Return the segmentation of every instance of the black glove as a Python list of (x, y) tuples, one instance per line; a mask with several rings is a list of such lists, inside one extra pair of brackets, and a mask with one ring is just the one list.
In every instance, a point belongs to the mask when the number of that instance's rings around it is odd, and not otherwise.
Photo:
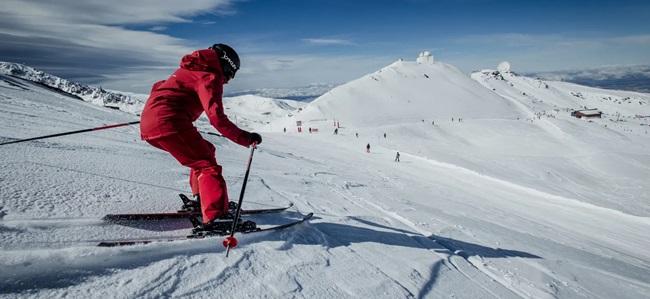
[(262, 143), (262, 138), (260, 134), (256, 133), (252, 132), (254, 133), (250, 133), (249, 137), (252, 145), (252, 143), (254, 143), (258, 145)]

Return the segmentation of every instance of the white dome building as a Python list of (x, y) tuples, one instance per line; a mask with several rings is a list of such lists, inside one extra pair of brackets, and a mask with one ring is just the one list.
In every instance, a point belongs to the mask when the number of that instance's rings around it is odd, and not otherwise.
[(433, 56), (429, 51), (424, 51), (419, 53), (417, 59), (416, 58), (417, 63), (422, 64), (433, 64), (434, 61)]

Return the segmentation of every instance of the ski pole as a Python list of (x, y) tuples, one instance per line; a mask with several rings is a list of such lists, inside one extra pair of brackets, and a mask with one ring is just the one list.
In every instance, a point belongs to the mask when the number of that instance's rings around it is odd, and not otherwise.
[(230, 236), (223, 240), (223, 244), (226, 249), (226, 257), (228, 257), (230, 249), (236, 247), (238, 242), (234, 235), (237, 224), (240, 217), (242, 204), (244, 196), (246, 186), (249, 175), (250, 169), (252, 162), (253, 155), (257, 145), (256, 143), (253, 143), (251, 149), (250, 155), (249, 157), (244, 179), (243, 181), (242, 190), (239, 197), (237, 208), (234, 221), (231, 230)]
[(28, 141), (37, 140), (55, 137), (75, 134), (93, 131), (95, 131), (113, 128), (131, 125), (140, 123), (140, 121), (136, 121), (132, 122), (124, 123), (102, 126), (88, 129), (79, 130), (55, 134), (36, 137), (11, 141), (2, 143), (0, 145), (6, 145), (15, 143), (19, 143)]

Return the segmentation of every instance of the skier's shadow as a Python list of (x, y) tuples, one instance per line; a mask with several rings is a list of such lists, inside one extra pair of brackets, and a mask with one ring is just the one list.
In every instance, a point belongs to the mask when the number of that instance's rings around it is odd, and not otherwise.
[[(338, 247), (362, 243), (372, 243), (415, 248), (441, 253), (441, 257), (446, 256), (458, 256), (464, 259), (473, 256), (478, 256), (484, 258), (502, 258), (515, 257), (540, 259), (540, 256), (522, 251), (499, 248), (494, 248), (474, 243), (436, 235), (425, 236), (415, 232), (386, 226), (355, 217), (349, 218), (361, 223), (364, 227), (337, 223), (315, 222), (307, 226), (321, 233), (317, 234), (308, 231), (301, 233), (299, 228), (299, 236), (291, 239), (280, 249), (288, 249), (297, 244), (316, 245), (322, 245), (330, 249)], [(441, 259), (432, 264), (430, 277), (423, 285), (416, 296), (420, 298), (426, 297), (435, 285), (439, 271), (444, 265)]]
[[(473, 243), (435, 235), (425, 236), (415, 232), (386, 226), (362, 219), (354, 217), (349, 217), (368, 226), (374, 226), (382, 230), (375, 230), (371, 228), (338, 223), (332, 223), (322, 222), (310, 223), (309, 227), (318, 230), (320, 234), (301, 234), (301, 237), (290, 240), (291, 244), (305, 244), (314, 245), (318, 244), (323, 245), (329, 248), (334, 248), (342, 246), (349, 246), (355, 243), (378, 243), (405, 247), (424, 248), (438, 250), (451, 251), (452, 254), (457, 251), (461, 251), (468, 256), (476, 255), (489, 258), (521, 257), (528, 258), (542, 258), (533, 254), (521, 251), (498, 248), (493, 248)], [(314, 217), (315, 221), (319, 217)], [(291, 247), (285, 247), (286, 250)]]

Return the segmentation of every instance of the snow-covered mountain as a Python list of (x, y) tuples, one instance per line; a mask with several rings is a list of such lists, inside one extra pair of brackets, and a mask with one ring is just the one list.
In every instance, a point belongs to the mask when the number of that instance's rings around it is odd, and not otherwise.
[(28, 66), (16, 63), (4, 62), (0, 62), (0, 74), (10, 75), (42, 84), (49, 87), (54, 88), (78, 97), (83, 100), (99, 105), (113, 108), (134, 113), (141, 111), (148, 95), (130, 94), (106, 90), (100, 87), (94, 87), (71, 81), (40, 71)]
[[(637, 164), (635, 152), (644, 150), (636, 138), (648, 139), (650, 95), (641, 93), (600, 89), (562, 82), (544, 81), (517, 75), (511, 71), (509, 63), (502, 63), (499, 69), (474, 73), (471, 78), (445, 63), (429, 61), (398, 61), (378, 71), (338, 87), (310, 103), (292, 117), (272, 122), (266, 129), (276, 132), (288, 128), (290, 132), (297, 132), (297, 121), (301, 121), (303, 132), (315, 129), (328, 135), (333, 133), (335, 124), (341, 124), (339, 133), (347, 136), (360, 134), (359, 147), (369, 144), (389, 147), (397, 151), (428, 157), (484, 173), (495, 177), (552, 193), (570, 193), (576, 198), (637, 215), (645, 215), (650, 211), (642, 197), (650, 191), (647, 185), (628, 195), (633, 199), (622, 204), (610, 184), (620, 184), (618, 176), (595, 175), (600, 172), (610, 174), (624, 172), (630, 175), (628, 183), (635, 182), (642, 177), (650, 175), (645, 163)], [(604, 113), (602, 119), (581, 120), (570, 116), (573, 109), (598, 108)], [(564, 167), (578, 169), (593, 168), (588, 171), (560, 171), (548, 168), (549, 160), (565, 160)], [(562, 178), (552, 183), (540, 183), (539, 178), (548, 176)], [(593, 185), (587, 182), (598, 180), (604, 183)]]
[(558, 81), (565, 81), (588, 86), (604, 88), (612, 90), (626, 90), (642, 92), (646, 93), (650, 92), (650, 65), (630, 65), (626, 66), (607, 66), (598, 68), (549, 72), (530, 73), (529, 77), (539, 77), (547, 80)]
[(566, 82), (545, 80), (518, 75), (510, 71), (487, 70), (473, 73), (472, 78), (503, 97), (514, 99), (526, 106), (526, 110), (535, 112), (548, 111), (555, 109), (570, 109), (574, 110), (587, 109), (598, 109), (603, 112), (606, 119), (633, 119), (637, 116), (650, 116), (650, 96), (644, 93), (594, 88)]
[[(94, 87), (70, 81), (18, 63), (0, 62), (0, 73), (14, 77), (31, 81), (54, 89), (97, 105), (125, 111), (136, 115), (141, 112), (149, 95), (105, 90), (100, 87)], [(254, 129), (265, 125), (276, 118), (292, 116), (296, 111), (304, 106), (304, 102), (289, 100), (281, 100), (249, 94), (231, 97), (224, 97), (223, 102), (225, 109), (234, 121), (246, 129)], [(202, 115), (205, 122), (199, 125), (209, 131), (211, 130), (206, 117)], [(320, 89), (324, 87), (319, 84)]]
[(234, 92), (229, 92), (225, 95), (232, 97), (242, 95), (257, 95), (262, 97), (280, 99), (285, 99), (305, 102), (309, 102), (320, 96), (335, 87), (337, 85), (331, 84), (310, 84), (312, 85), (290, 88), (265, 88), (245, 90)]
[[(232, 121), (242, 128), (249, 130), (257, 130), (263, 128), (273, 121), (278, 119), (292, 116), (306, 105), (305, 102), (282, 99), (267, 98), (256, 95), (242, 95), (233, 97), (224, 97), (223, 102), (226, 113)], [(199, 125), (207, 131), (212, 130), (204, 113), (201, 118), (204, 122)]]
[(399, 60), (380, 70), (332, 89), (307, 105), (302, 111), (274, 128), (295, 125), (295, 121), (303, 121), (306, 126), (317, 127), (336, 119), (346, 126), (369, 127), (425, 121), (429, 123), (436, 119), (449, 119), (453, 117), (460, 117), (476, 119), (510, 119), (518, 117), (519, 113), (514, 105), (479, 85), (453, 66), (439, 62), (420, 62)]
[[(145, 226), (108, 224), (98, 220), (106, 213), (173, 211), (181, 205), (175, 193), (188, 192), (187, 170), (167, 154), (139, 140), (138, 127), (127, 127), (9, 145), (0, 147), (0, 298), (74, 297), (216, 297), (223, 295), (246, 298), (523, 298), (645, 298), (650, 292), (650, 220), (650, 167), (648, 119), (631, 116), (646, 113), (645, 105), (621, 100), (631, 93), (607, 91), (545, 81), (549, 89), (532, 79), (513, 74), (477, 73), (470, 77), (443, 63), (425, 65), (405, 61), (339, 87), (341, 99), (334, 92), (304, 107), (268, 99), (240, 97), (225, 101), (231, 119), (255, 129), (269, 121), (262, 145), (256, 151), (244, 201), (244, 208), (279, 207), (293, 201), (295, 206), (285, 213), (252, 217), (261, 227), (285, 222), (314, 211), (315, 216), (309, 223), (283, 231), (240, 237), (240, 245), (226, 258), (219, 239), (161, 242), (127, 248), (95, 248), (97, 240), (183, 236), (190, 230), (188, 221), (163, 222)], [(102, 108), (34, 82), (0, 74), (0, 142), (136, 119), (133, 114)], [(249, 150), (214, 135), (204, 136), (217, 147), (217, 158), (223, 170), (231, 200), (239, 196)], [(586, 105), (605, 110), (606, 118), (587, 121), (571, 117), (568, 110)], [(294, 123), (285, 134), (280, 127), (304, 113), (306, 126), (322, 127), (321, 133), (296, 132)], [(345, 113), (336, 117), (342, 124), (337, 136), (325, 128), (333, 129), (330, 111)], [(407, 94), (417, 109), (403, 108)], [(383, 84), (375, 84), (372, 75), (382, 75)], [(635, 94), (634, 99), (647, 100), (648, 94)], [(618, 110), (621, 119), (609, 119)], [(398, 150), (402, 161), (394, 162)], [(311, 117), (330, 118), (323, 122)]]

